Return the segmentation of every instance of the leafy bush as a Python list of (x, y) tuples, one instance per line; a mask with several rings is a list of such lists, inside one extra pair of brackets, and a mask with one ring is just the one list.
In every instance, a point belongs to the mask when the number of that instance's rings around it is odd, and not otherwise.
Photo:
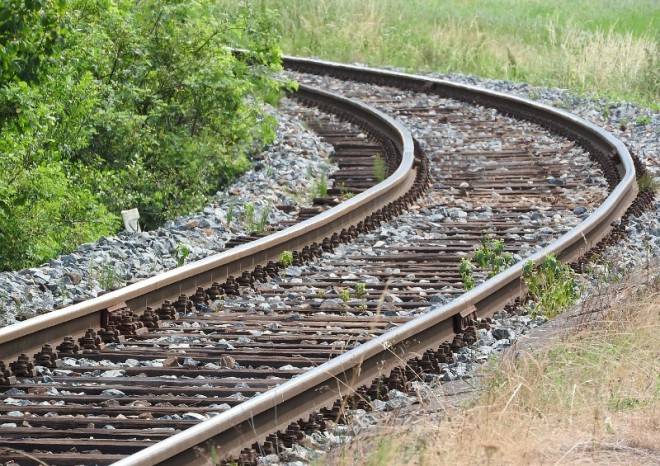
[(570, 266), (564, 265), (553, 255), (547, 255), (538, 266), (531, 261), (526, 262), (523, 267), (523, 280), (529, 291), (529, 297), (535, 301), (535, 307), (529, 311), (534, 315), (540, 313), (550, 318), (556, 316), (576, 301), (579, 297), (579, 290), (575, 278), (575, 274)]
[[(117, 230), (120, 209), (138, 207), (146, 229), (156, 226), (166, 219), (189, 211), (249, 166), (249, 152), (274, 138), (275, 119), (263, 115), (261, 102), (275, 103), (283, 86), (270, 76), (281, 65), (271, 13), (263, 8), (256, 12), (245, 6), (230, 18), (213, 0), (182, 1), (76, 0), (3, 0), (0, 4), (0, 224), (1, 269), (31, 265)], [(238, 58), (226, 47), (239, 45), (253, 51)]]

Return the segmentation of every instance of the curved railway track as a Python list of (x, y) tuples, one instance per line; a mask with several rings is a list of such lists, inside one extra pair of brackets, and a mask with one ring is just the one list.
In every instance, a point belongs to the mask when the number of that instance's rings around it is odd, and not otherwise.
[[(83, 303), (0, 330), (0, 383), (5, 396), (0, 403), (0, 463), (36, 464), (211, 464), (214, 459), (232, 456), (242, 464), (253, 464), (252, 446), (268, 454), (301, 438), (302, 432), (322, 428), (324, 419), (340, 417), (342, 405), (386, 395), (386, 387), (406, 390), (406, 381), (452, 360), (455, 349), (474, 341), (475, 330), (524, 291), (520, 279), (522, 261), (466, 294), (462, 289), (457, 263), (487, 234), (504, 239), (508, 251), (536, 261), (553, 252), (566, 262), (577, 259), (605, 238), (637, 195), (634, 163), (624, 146), (601, 129), (564, 112), (521, 99), (441, 81), (327, 63), (289, 58), (285, 64), (303, 83), (314, 75), (332, 76), (330, 93), (302, 85), (297, 97), (306, 104), (300, 115), (337, 149), (341, 170), (335, 184), (358, 194), (325, 212), (250, 243), (240, 244), (220, 254)], [(593, 213), (560, 237), (544, 236), (543, 229), (559, 221), (544, 215), (552, 207), (572, 211), (575, 195)], [(363, 182), (377, 183), (372, 161), (385, 160), (388, 179), (369, 188)], [(284, 250), (296, 251), (291, 268), (277, 267)], [(603, 177), (583, 175), (581, 166), (597, 164)], [(399, 226), (410, 233), (404, 240), (387, 233)], [(357, 160), (340, 157), (344, 150), (359, 155)], [(650, 199), (646, 194), (637, 198), (637, 209)], [(330, 119), (331, 112), (348, 123)]]

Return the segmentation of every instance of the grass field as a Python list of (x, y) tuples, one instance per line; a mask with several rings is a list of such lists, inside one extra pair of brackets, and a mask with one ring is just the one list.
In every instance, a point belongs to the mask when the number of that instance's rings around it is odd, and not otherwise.
[(400, 67), (410, 71), (454, 72), (566, 88), (582, 94), (594, 91), (602, 96), (629, 100), (660, 109), (660, 2), (653, 0), (557, 0), (553, 2), (530, 0), (259, 0), (259, 7), (279, 10), (283, 51), (289, 54), (319, 57), (338, 61)]

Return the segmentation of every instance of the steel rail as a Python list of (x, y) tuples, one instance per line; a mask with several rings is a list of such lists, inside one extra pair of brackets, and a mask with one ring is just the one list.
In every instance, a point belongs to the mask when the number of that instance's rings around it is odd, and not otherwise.
[(394, 145), (401, 155), (401, 161), (397, 169), (389, 178), (358, 195), (314, 217), (268, 236), (164, 273), (92, 299), (0, 329), (0, 360), (13, 360), (22, 353), (31, 354), (40, 350), (44, 343), (62, 341), (65, 336), (80, 337), (88, 328), (100, 328), (104, 311), (114, 306), (125, 304), (132, 309), (137, 310), (159, 305), (166, 299), (174, 301), (182, 293), (192, 295), (198, 286), (206, 286), (215, 281), (223, 281), (230, 275), (238, 275), (245, 270), (253, 270), (257, 264), (265, 265), (270, 260), (277, 261), (283, 250), (298, 250), (358, 222), (387, 204), (397, 200), (408, 192), (415, 181), (414, 146), (411, 135), (399, 122), (363, 103), (306, 86), (300, 85), (298, 93), (301, 97), (313, 100), (322, 104), (335, 106), (351, 112), (352, 116), (368, 124), (373, 131), (391, 136)]
[[(329, 406), (336, 400), (351, 394), (354, 387), (369, 383), (409, 359), (453, 336), (453, 323), (456, 317), (476, 312), (479, 317), (487, 316), (523, 292), (522, 261), (449, 303), (435, 308), (424, 315), (370, 341), (261, 395), (247, 401), (213, 418), (117, 462), (115, 466), (131, 466), (161, 464), (181, 464), (200, 465), (213, 464), (208, 452), (219, 450), (222, 455), (237, 454), (241, 448), (256, 441), (262, 441), (266, 435), (310, 412)], [(286, 66), (354, 76), (358, 72), (368, 80), (418, 86), (424, 90), (443, 93), (450, 97), (496, 108), (533, 121), (541, 121), (575, 140), (614, 159), (622, 178), (602, 205), (583, 222), (540, 251), (526, 259), (539, 262), (548, 254), (555, 254), (565, 261), (573, 260), (606, 236), (615, 221), (622, 216), (637, 194), (637, 187), (633, 160), (624, 145), (606, 131), (570, 113), (528, 100), (470, 86), (398, 73), (319, 61), (286, 57)]]

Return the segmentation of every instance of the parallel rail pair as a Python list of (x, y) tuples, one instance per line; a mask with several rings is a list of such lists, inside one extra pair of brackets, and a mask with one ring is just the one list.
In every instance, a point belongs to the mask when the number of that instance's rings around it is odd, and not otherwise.
[[(207, 455), (197, 455), (199, 449), (208, 451), (215, 447), (223, 454), (231, 454), (308, 413), (329, 405), (355, 387), (369, 383), (410, 357), (453, 337), (456, 323), (469, 314), (487, 316), (520, 294), (523, 289), (520, 279), (522, 264), (518, 264), (461, 297), (326, 363), (274, 389), (117, 463), (121, 465), (168, 464), (207, 464)], [(302, 86), (300, 92), (306, 98), (335, 107), (342, 107), (367, 124), (382, 137), (386, 135), (400, 154), (401, 162), (395, 173), (382, 183), (319, 216), (267, 237), (89, 301), (0, 330), (0, 360), (13, 360), (19, 354), (37, 352), (45, 342), (60, 342), (66, 336), (81, 336), (87, 329), (100, 327), (107, 309), (124, 303), (134, 310), (157, 305), (166, 299), (173, 300), (182, 293), (193, 294), (197, 288), (276, 259), (283, 250), (299, 250), (363, 219), (375, 211), (405, 195), (412, 186), (416, 175), (414, 145), (411, 135), (401, 124), (363, 104)], [(529, 259), (539, 262), (546, 254), (556, 254), (564, 261), (573, 260), (605, 237), (614, 221), (621, 217), (637, 193), (634, 164), (626, 148), (607, 132), (566, 112), (514, 97), (443, 81), (315, 61), (287, 58), (286, 65), (290, 68), (418, 89), (494, 108), (521, 118), (537, 121), (586, 147), (607, 166), (615, 167), (609, 176), (612, 192), (604, 203), (580, 225)]]

